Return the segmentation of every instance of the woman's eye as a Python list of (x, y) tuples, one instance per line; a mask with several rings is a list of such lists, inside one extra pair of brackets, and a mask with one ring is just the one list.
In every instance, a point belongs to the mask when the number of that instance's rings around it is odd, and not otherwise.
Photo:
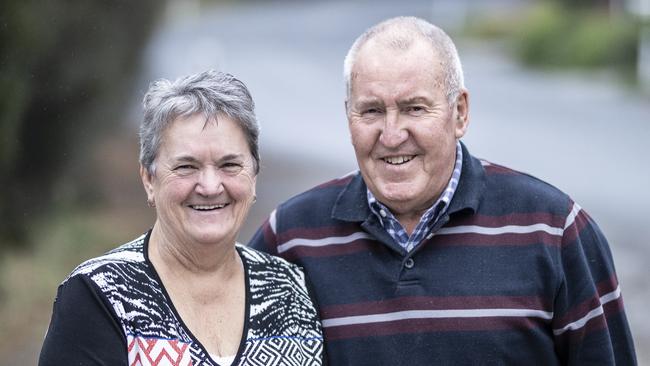
[(243, 164), (231, 162), (223, 164), (221, 168), (226, 172), (231, 173), (235, 173), (241, 171), (243, 168)]
[(195, 166), (187, 164), (183, 165), (180, 165), (174, 168), (174, 171), (185, 173), (193, 171), (195, 168)]

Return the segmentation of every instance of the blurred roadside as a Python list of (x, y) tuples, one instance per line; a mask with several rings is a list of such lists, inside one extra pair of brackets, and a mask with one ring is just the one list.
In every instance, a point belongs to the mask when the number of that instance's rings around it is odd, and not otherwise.
[[(538, 48), (530, 69), (513, 58), (525, 51), (523, 31), (512, 31), (534, 17), (542, 22), (560, 17), (547, 14), (559, 5), (520, 0), (478, 1), (323, 1), (221, 2), (172, 0), (164, 10), (157, 1), (139, 13), (124, 2), (116, 2), (118, 9), (93, 9), (91, 5), (80, 5), (67, 23), (64, 9), (44, 9), (33, 15), (33, 22), (45, 20), (54, 29), (35, 31), (27, 18), (18, 30), (38, 38), (48, 34), (57, 41), (36, 53), (39, 67), (2, 51), (0, 88), (5, 96), (2, 114), (2, 187), (14, 186), (18, 188), (0, 203), (6, 221), (20, 215), (26, 229), (23, 239), (0, 242), (0, 357), (6, 365), (33, 365), (49, 318), (57, 283), (78, 263), (130, 239), (147, 229), (154, 219), (146, 204), (137, 171), (137, 129), (140, 99), (150, 80), (162, 77), (171, 78), (213, 67), (235, 74), (251, 88), (262, 130), (261, 141), (262, 169), (258, 182), (258, 200), (240, 237), (244, 243), (275, 205), (297, 192), (356, 168), (343, 109), (342, 60), (352, 40), (367, 27), (385, 18), (398, 15), (418, 15), (444, 27), (457, 39), (471, 97), (471, 125), (466, 141), (473, 154), (529, 172), (567, 191), (598, 221), (611, 242), (641, 365), (650, 362), (650, 323), (643, 314), (650, 295), (650, 271), (645, 264), (649, 255), (650, 219), (645, 212), (650, 202), (650, 178), (644, 158), (650, 154), (650, 98), (639, 75), (647, 64), (611, 56), (612, 48), (590, 50), (604, 41), (599, 29), (575, 30), (562, 29), (553, 35), (550, 25), (540, 25), (535, 37), (547, 30), (552, 40), (584, 32), (575, 42), (588, 42), (582, 49), (604, 65), (575, 66), (575, 60), (550, 46), (546, 57)], [(25, 84), (25, 90), (38, 89), (54, 107), (45, 108), (42, 99), (8, 98), (22, 89), (6, 82), (15, 74), (35, 77), (41, 84)], [(577, 0), (575, 14), (627, 14), (625, 2), (595, 1), (588, 6)], [(42, 113), (22, 115), (22, 135), (7, 135), (6, 110), (24, 106), (29, 100)], [(29, 10), (16, 11), (5, 1), (2, 13), (16, 17)], [(120, 19), (129, 13), (142, 18), (131, 26)], [(69, 32), (56, 33), (54, 24), (69, 24)], [(75, 94), (94, 96), (73, 104)], [(623, 47), (624, 40), (608, 36), (607, 40)], [(30, 39), (11, 41), (42, 47)], [(4, 26), (2, 40), (9, 38), (11, 27)], [(616, 35), (629, 37), (626, 24)], [(534, 61), (551, 56), (540, 68)], [(20, 181), (25, 175), (32, 179), (27, 184)], [(11, 156), (21, 157), (9, 165)]]

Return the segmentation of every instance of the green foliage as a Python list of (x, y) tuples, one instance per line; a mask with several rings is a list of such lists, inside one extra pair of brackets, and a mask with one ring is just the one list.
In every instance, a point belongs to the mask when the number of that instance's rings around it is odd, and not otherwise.
[[(117, 123), (131, 79), (137, 68), (139, 56), (164, 3), (153, 0), (131, 1), (123, 0), (105, 1), (79, 0), (65, 1), (5, 0), (0, 3), (0, 188), (0, 252), (11, 243), (19, 245), (25, 242), (28, 224), (49, 208), (55, 194), (54, 190), (63, 170), (85, 146), (90, 146), (97, 135), (110, 131)], [(78, 188), (73, 180), (67, 191), (76, 192)]]
[(612, 67), (624, 70), (633, 70), (636, 64), (639, 28), (637, 23), (622, 14), (610, 14), (599, 9), (593, 10), (573, 11), (547, 3), (535, 8), (521, 25), (515, 36), (517, 53), (522, 61), (530, 65), (541, 67), (584, 67), (588, 68), (603, 67)]
[[(60, 209), (56, 217), (37, 220), (31, 224), (27, 240), (33, 244), (33, 251), (7, 250), (0, 254), (0, 322), (3, 330), (0, 334), (0, 355), (5, 359), (8, 355), (12, 355), (26, 343), (40, 344), (50, 319), (53, 300), (58, 286), (68, 273), (84, 260), (94, 257), (134, 237), (134, 229), (124, 225), (119, 225), (120, 230), (114, 230), (123, 219), (124, 214), (133, 216), (133, 212), (121, 210), (118, 217), (117, 213), (92, 211), (80, 211)], [(147, 227), (138, 222), (140, 229)]]
[(611, 0), (552, 0), (553, 2), (561, 7), (568, 9), (592, 9), (596, 8), (607, 9), (610, 5)]
[(611, 68), (633, 77), (636, 68), (641, 21), (629, 14), (610, 11), (607, 2), (598, 2), (549, 0), (538, 4), (521, 12), (490, 14), (475, 14), (475, 18), (467, 26), (465, 31), (469, 36), (494, 40), (504, 40), (510, 45), (518, 59), (530, 66), (544, 68)]
[(466, 23), (463, 30), (464, 35), (471, 37), (483, 39), (494, 40), (513, 38), (514, 31), (519, 25), (520, 17), (517, 15), (498, 13), (500, 14), (479, 14), (472, 12), (470, 12), (471, 21)]

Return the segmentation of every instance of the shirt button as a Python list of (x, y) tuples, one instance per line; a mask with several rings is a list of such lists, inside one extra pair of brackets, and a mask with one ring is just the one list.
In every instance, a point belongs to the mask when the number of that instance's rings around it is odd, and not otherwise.
[(405, 266), (408, 270), (409, 269), (413, 268), (414, 264), (414, 260), (412, 258), (408, 258), (404, 263), (404, 268)]
[(386, 217), (387, 215), (386, 211), (383, 209), (382, 208), (379, 212), (382, 217)]

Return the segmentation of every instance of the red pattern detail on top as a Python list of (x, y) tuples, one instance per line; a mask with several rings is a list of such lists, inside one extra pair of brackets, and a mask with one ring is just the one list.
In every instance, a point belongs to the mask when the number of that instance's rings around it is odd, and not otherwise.
[(129, 363), (130, 366), (191, 366), (192, 364), (188, 348), (190, 343), (184, 343), (177, 340), (170, 340), (154, 338), (134, 337), (130, 336), (128, 345)]

